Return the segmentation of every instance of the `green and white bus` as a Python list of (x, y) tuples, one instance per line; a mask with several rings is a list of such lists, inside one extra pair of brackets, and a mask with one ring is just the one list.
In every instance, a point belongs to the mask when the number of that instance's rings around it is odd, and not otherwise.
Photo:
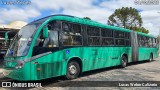
[(32, 22), (25, 26), (18, 32), (8, 50), (5, 56), (4, 65), (3, 64), (4, 74), (8, 77), (17, 80), (21, 80), (25, 81), (30, 80), (40, 80), (53, 77), (62, 76), (66, 76), (67, 79), (73, 79), (78, 77), (83, 72), (102, 68), (120, 65), (124, 68), (128, 63), (146, 60), (151, 61), (158, 56), (158, 49), (156, 37), (146, 34), (122, 28), (106, 25), (90, 20), (85, 19), (72, 16), (64, 15), (52, 15)]

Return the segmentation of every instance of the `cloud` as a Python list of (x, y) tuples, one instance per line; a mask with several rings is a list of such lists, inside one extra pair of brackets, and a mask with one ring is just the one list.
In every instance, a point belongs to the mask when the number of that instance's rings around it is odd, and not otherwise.
[[(25, 6), (23, 8), (16, 6), (12, 7), (8, 6), (8, 8), (0, 8), (0, 14), (1, 18), (0, 23), (4, 23), (16, 20), (30, 21), (28, 20), (32, 19), (32, 20), (38, 17), (46, 16), (50, 14), (64, 14), (76, 16), (81, 17), (89, 17), (93, 20), (106, 24), (109, 16), (115, 11), (113, 10), (123, 7), (133, 7), (141, 11), (140, 13), (142, 17), (143, 21), (143, 25), (145, 28), (150, 30), (150, 34), (158, 35), (157, 33), (159, 25), (160, 19), (160, 13), (158, 14), (157, 12), (159, 11), (160, 5), (136, 5), (134, 1), (136, 0), (44, 0), (32, 0), (31, 3), (31, 5)], [(46, 13), (46, 11), (50, 11), (52, 13)]]
[[(61, 9), (62, 9), (64, 10), (60, 13), (64, 14), (76, 16), (81, 17), (87, 17), (85, 16), (92, 18), (90, 19), (98, 21), (104, 23), (108, 22), (107, 21), (107, 18), (113, 11), (108, 10), (104, 8), (98, 7), (100, 6), (93, 5), (93, 1), (95, 0), (53, 0), (55, 1), (51, 0), (42, 1), (37, 0), (33, 0), (32, 2), (32, 6), (33, 5), (39, 9), (40, 10), (47, 10), (49, 9), (53, 11), (53, 14), (57, 13), (55, 12)], [(49, 4), (53, 3), (52, 4), (52, 5)]]
[(123, 7), (133, 7), (141, 11), (140, 14), (142, 18), (143, 22), (143, 27), (144, 27), (149, 30), (150, 34), (152, 34), (156, 36), (158, 35), (159, 30), (160, 26), (158, 22), (160, 22), (160, 13), (156, 13), (159, 12), (160, 6), (160, 5), (138, 5), (134, 3), (136, 2), (134, 2), (135, 0), (111, 0), (109, 1), (105, 1), (99, 4), (101, 7), (114, 11), (116, 9)]
[(1, 23), (6, 23), (17, 20), (20, 20), (28, 22), (28, 21), (30, 18), (34, 18), (40, 15), (41, 15), (41, 13), (35, 9), (31, 8), (22, 8), (24, 9), (16, 7), (13, 7), (8, 9), (6, 8), (0, 8)]
[(149, 30), (150, 30), (150, 34), (154, 35), (158, 35), (159, 33), (159, 31), (160, 27), (157, 26), (152, 23), (145, 23), (143, 26)]

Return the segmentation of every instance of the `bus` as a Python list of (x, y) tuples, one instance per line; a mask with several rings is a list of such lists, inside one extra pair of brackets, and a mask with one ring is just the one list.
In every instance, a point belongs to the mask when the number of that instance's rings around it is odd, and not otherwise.
[(0, 66), (2, 63), (4, 58), (3, 58), (7, 50), (8, 49), (11, 42), (13, 38), (18, 31), (16, 30), (12, 30), (14, 31), (8, 31), (1, 33), (3, 37), (0, 38)]
[(122, 67), (126, 67), (127, 64), (131, 62), (143, 61), (144, 60), (152, 61), (153, 59), (158, 57), (158, 47), (156, 37), (146, 34), (127, 29), (111, 26), (99, 23), (95, 21), (85, 19), (73, 16), (65, 15), (50, 15), (52, 16), (45, 17), (32, 22), (25, 26), (17, 33), (6, 54), (4, 58), (4, 63), (3, 67), (4, 71), (4, 75), (12, 79), (24, 81), (33, 80), (40, 80), (60, 76), (64, 76), (68, 79), (73, 79), (77, 78), (80, 74), (84, 72), (102, 68), (121, 65)]

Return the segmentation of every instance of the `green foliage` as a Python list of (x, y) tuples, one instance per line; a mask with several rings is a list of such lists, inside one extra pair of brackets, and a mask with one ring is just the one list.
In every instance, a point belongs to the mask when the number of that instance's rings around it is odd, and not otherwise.
[(92, 20), (91, 19), (90, 17), (84, 17), (84, 19)]
[(135, 31), (144, 33), (148, 34), (149, 32), (149, 30), (148, 30), (143, 27), (125, 27), (128, 29)]
[(109, 17), (108, 22), (109, 25), (117, 26), (126, 28), (128, 26), (129, 27), (134, 26), (141, 27), (142, 23), (142, 19), (139, 13), (135, 8), (129, 7), (123, 7), (119, 9), (116, 9), (114, 13)]
[(141, 27), (143, 22), (142, 23), (142, 19), (139, 13), (135, 8), (129, 7), (123, 7), (119, 9), (116, 9), (114, 13), (108, 18), (108, 24), (114, 26), (122, 27), (136, 31), (141, 32), (148, 34), (149, 32), (149, 30), (148, 30), (143, 27)]

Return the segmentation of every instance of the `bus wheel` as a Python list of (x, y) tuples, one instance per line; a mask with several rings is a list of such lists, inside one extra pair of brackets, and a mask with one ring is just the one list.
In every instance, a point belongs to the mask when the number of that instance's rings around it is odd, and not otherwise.
[(126, 56), (123, 55), (122, 58), (121, 63), (121, 67), (124, 68), (127, 66), (127, 60)]
[(153, 61), (153, 55), (151, 53), (150, 56), (149, 60), (150, 62)]
[(79, 65), (76, 61), (72, 61), (68, 63), (66, 77), (68, 79), (74, 79), (78, 77), (80, 73), (80, 66)]

